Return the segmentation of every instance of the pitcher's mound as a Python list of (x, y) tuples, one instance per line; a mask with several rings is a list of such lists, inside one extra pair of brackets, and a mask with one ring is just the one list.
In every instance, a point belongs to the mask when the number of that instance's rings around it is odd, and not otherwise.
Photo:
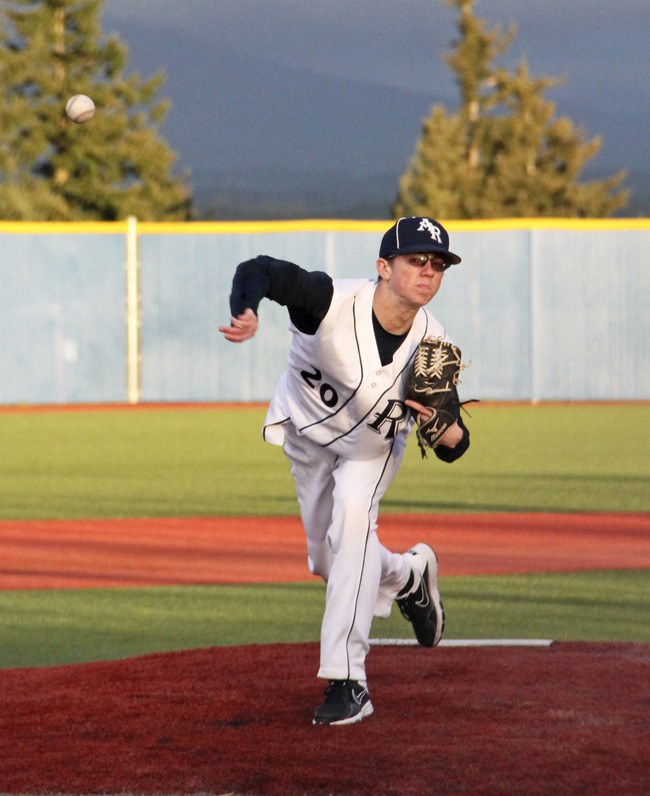
[(540, 648), (447, 647), (428, 650), (417, 647), (374, 647), (368, 659), (369, 688), (376, 713), (358, 724), (342, 727), (311, 726), (312, 712), (321, 700), (324, 684), (313, 677), (319, 661), (317, 644), (262, 645), (150, 655), (129, 660), (40, 669), (0, 671), (0, 791), (8, 793), (252, 794), (270, 796), (337, 794), (415, 796), (446, 792), (476, 794), (645, 794), (649, 792), (648, 696), (650, 645), (562, 643)]

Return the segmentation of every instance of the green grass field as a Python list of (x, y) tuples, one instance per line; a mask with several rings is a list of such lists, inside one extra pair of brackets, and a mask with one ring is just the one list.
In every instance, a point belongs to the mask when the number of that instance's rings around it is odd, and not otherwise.
[[(297, 509), (288, 467), (281, 450), (261, 442), (262, 409), (249, 407), (234, 409), (198, 408), (52, 412), (0, 414), (0, 519), (296, 514)], [(411, 443), (401, 472), (383, 502), (384, 512), (546, 511), (555, 512), (650, 512), (650, 405), (480, 406), (470, 409), (471, 451), (455, 465), (444, 465), (432, 457), (422, 462), (417, 446)], [(312, 581), (290, 585), (0, 592), (0, 667), (45, 666), (223, 644), (317, 641), (323, 601), (323, 586)], [(447, 615), (447, 638), (538, 637), (571, 640), (650, 641), (647, 571), (442, 578)], [(409, 627), (394, 610), (390, 620), (375, 623), (374, 636), (409, 636)]]
[[(174, 410), (165, 408), (146, 411), (88, 411), (0, 414), (0, 436), (3, 454), (0, 461), (0, 519), (296, 514), (296, 503), (288, 466), (281, 449), (264, 443), (260, 435), (265, 412), (258, 408), (226, 409), (192, 408)], [(650, 512), (650, 405), (510, 406), (470, 406), (472, 445), (465, 457), (452, 465), (444, 465), (432, 456), (423, 462), (415, 444), (409, 445), (403, 468), (382, 504), (384, 512), (533, 511), (561, 511)]]
[[(0, 592), (0, 668), (53, 665), (130, 657), (149, 653), (225, 645), (318, 641), (324, 600), (324, 587), (314, 580), (305, 583), (252, 586), (197, 586), (115, 589)], [(623, 641), (650, 642), (650, 628), (647, 571), (641, 571), (440, 578), (447, 619), (445, 638), (548, 638), (558, 640)], [(389, 620), (375, 620), (372, 637), (412, 638), (412, 629), (394, 607)]]

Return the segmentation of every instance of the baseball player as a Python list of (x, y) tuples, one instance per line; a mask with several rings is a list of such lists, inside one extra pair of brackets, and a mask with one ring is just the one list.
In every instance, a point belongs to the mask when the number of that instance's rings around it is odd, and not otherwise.
[[(446, 332), (425, 307), (438, 292), (446, 269), (462, 260), (449, 250), (449, 237), (443, 226), (431, 218), (401, 218), (382, 236), (375, 280), (334, 280), (324, 272), (309, 272), (294, 264), (263, 255), (238, 265), (230, 298), (231, 322), (218, 328), (228, 341), (241, 342), (253, 337), (258, 328), (257, 309), (263, 297), (287, 307), (292, 335), (287, 368), (280, 378), (269, 406), (263, 432), (266, 442), (282, 446), (290, 462), (306, 537), (309, 569), (327, 582), (325, 610), (322, 623), (318, 677), (328, 681), (323, 702), (314, 712), (313, 724), (340, 725), (359, 721), (374, 712), (367, 686), (365, 665), (373, 616), (388, 617), (394, 600), (412, 624), (418, 643), (429, 648), (438, 644), (444, 629), (444, 612), (437, 585), (437, 554), (425, 543), (419, 543), (406, 553), (394, 553), (382, 545), (377, 535), (379, 502), (398, 472), (413, 423), (425, 420), (432, 410), (404, 397), (405, 378), (419, 342), (427, 336), (444, 337)], [(442, 461), (453, 462), (469, 448), (469, 432), (461, 420), (450, 426), (433, 451)]]

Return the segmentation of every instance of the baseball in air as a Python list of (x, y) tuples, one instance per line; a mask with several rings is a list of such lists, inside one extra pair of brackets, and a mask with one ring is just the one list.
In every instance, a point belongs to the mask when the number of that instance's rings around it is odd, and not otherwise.
[(91, 119), (95, 112), (95, 104), (91, 98), (82, 94), (78, 94), (71, 97), (66, 104), (65, 111), (68, 117), (74, 122), (78, 124), (84, 123)]

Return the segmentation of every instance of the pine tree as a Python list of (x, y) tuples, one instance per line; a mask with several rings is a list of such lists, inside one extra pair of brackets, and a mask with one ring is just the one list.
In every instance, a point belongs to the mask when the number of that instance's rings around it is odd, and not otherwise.
[(473, 0), (445, 0), (445, 4), (459, 8), (458, 30), (460, 35), (445, 59), (455, 75), (460, 95), (459, 109), (452, 114), (437, 104), (424, 122), (416, 150), (399, 184), (397, 198), (392, 208), (395, 217), (407, 215), (432, 215), (444, 218), (476, 218), (553, 216), (606, 217), (626, 204), (629, 192), (619, 189), (627, 174), (623, 171), (601, 181), (578, 182), (584, 166), (599, 150), (601, 143), (598, 138), (587, 139), (584, 132), (565, 117), (555, 118), (555, 105), (543, 96), (549, 89), (561, 84), (560, 80), (547, 77), (533, 78), (523, 60), (512, 74), (494, 63), (509, 47), (516, 34), (514, 25), (505, 33), (497, 26), (489, 30), (484, 21), (473, 15)]
[[(165, 77), (159, 73), (144, 81), (137, 74), (125, 77), (126, 49), (115, 36), (102, 41), (98, 17), (104, 0), (0, 0), (0, 76), (2, 96), (0, 115), (0, 218), (20, 220), (116, 220), (132, 215), (144, 220), (188, 219), (192, 201), (183, 176), (172, 174), (176, 158), (158, 132), (170, 104), (156, 98)], [(87, 94), (98, 107), (94, 118), (78, 126), (65, 116), (65, 103), (72, 94)]]

